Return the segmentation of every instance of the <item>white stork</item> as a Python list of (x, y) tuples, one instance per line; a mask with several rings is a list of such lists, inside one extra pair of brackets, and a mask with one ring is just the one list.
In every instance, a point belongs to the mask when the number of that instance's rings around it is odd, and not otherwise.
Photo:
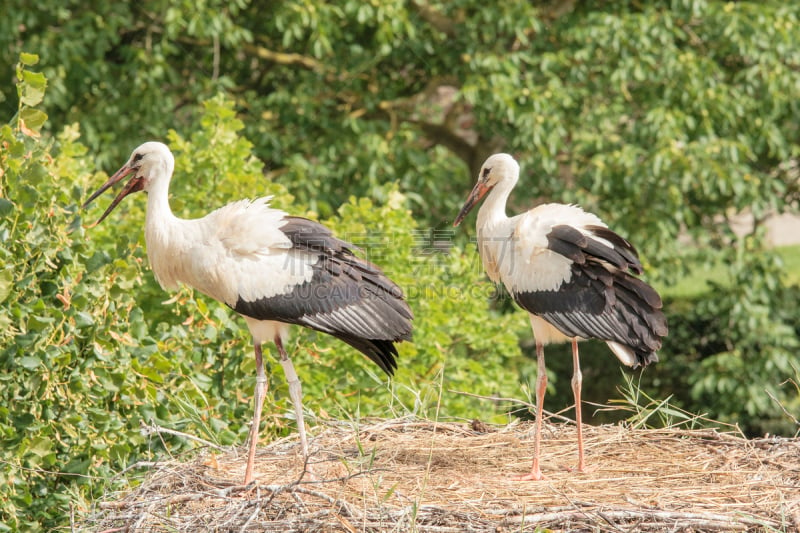
[(362, 352), (391, 377), (396, 367), (397, 352), (394, 342), (411, 339), (412, 313), (399, 288), (376, 266), (354, 255), (350, 244), (337, 238), (321, 224), (269, 207), (270, 197), (234, 202), (214, 211), (202, 218), (187, 220), (174, 217), (168, 202), (168, 190), (175, 160), (166, 145), (158, 142), (147, 142), (135, 149), (126, 164), (86, 201), (84, 208), (104, 191), (127, 176), (132, 176), (97, 222), (101, 222), (126, 195), (142, 190), (148, 193), (145, 227), (147, 255), (156, 279), (164, 289), (175, 290), (182, 283), (222, 302), (244, 317), (253, 338), (257, 372), (254, 415), (249, 437), (249, 451), (244, 484), (251, 483), (266, 383), (261, 344), (271, 340), (275, 343), (288, 383), (297, 423), (304, 460), (308, 458), (300, 382), (285, 347), (290, 324), (296, 324), (332, 335)]
[(509, 154), (496, 154), (489, 157), (482, 166), (478, 180), (453, 224), (457, 227), (476, 203), (489, 193), (477, 216), (478, 247), (484, 268), (492, 281), (503, 283), (518, 305), (528, 311), (536, 344), (537, 364), (536, 398), (537, 402), (533, 465), (530, 473), (518, 479), (538, 480), (543, 478), (539, 464), (540, 438), (543, 403), (547, 382), (544, 357), (544, 344), (571, 341), (574, 367), (572, 381), (578, 438), (578, 472), (585, 469), (583, 447), (580, 397), (582, 377), (579, 364), (578, 340), (593, 338), (605, 341), (622, 363), (634, 368), (656, 362), (658, 358), (656, 353), (667, 330), (661, 299), (654, 289), (633, 275), (642, 273), (642, 267), (635, 249), (629, 242), (612, 231), (596, 216), (572, 205), (544, 204), (511, 218), (506, 216), (506, 202), (519, 177), (519, 164)]

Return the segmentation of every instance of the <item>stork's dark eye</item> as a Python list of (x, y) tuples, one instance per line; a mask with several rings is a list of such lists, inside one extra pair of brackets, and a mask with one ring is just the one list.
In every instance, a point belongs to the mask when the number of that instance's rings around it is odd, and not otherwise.
[(486, 179), (488, 176), (491, 171), (491, 167), (486, 167), (483, 169), (482, 178)]
[(143, 154), (139, 153), (138, 153), (134, 156), (133, 161), (134, 163), (138, 162), (143, 158)]

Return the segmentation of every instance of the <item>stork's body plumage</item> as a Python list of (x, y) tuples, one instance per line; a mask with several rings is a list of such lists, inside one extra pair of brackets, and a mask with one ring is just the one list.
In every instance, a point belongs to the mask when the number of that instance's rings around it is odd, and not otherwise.
[(580, 400), (581, 378), (577, 340), (591, 338), (604, 340), (623, 364), (636, 368), (659, 360), (656, 353), (668, 331), (660, 297), (654, 289), (636, 277), (643, 270), (635, 248), (627, 241), (612, 231), (596, 216), (572, 205), (544, 204), (509, 219), (505, 212), (507, 199), (519, 177), (519, 165), (508, 154), (494, 154), (484, 163), (478, 181), (455, 221), (456, 226), (483, 196), (488, 195), (477, 216), (478, 246), (483, 265), (490, 279), (503, 284), (519, 306), (529, 312), (537, 353), (537, 411), (533, 468), (524, 479), (541, 479), (539, 448), (543, 400), (547, 381), (544, 364), (544, 344), (571, 341), (574, 366), (572, 384), (575, 400), (579, 447), (579, 471), (584, 469)]
[(257, 369), (254, 416), (244, 483), (251, 482), (262, 404), (267, 389), (260, 344), (272, 340), (277, 346), (295, 411), (304, 459), (308, 456), (299, 379), (284, 347), (292, 323), (335, 336), (359, 350), (376, 363), (390, 376), (396, 368), (396, 342), (411, 339), (412, 314), (399, 288), (374, 265), (354, 255), (350, 244), (337, 238), (321, 224), (271, 208), (268, 197), (231, 203), (199, 219), (187, 220), (174, 216), (168, 202), (168, 189), (175, 162), (168, 148), (160, 143), (150, 142), (136, 148), (127, 164), (89, 198), (86, 204), (127, 175), (134, 175), (99, 220), (103, 220), (125, 195), (141, 190), (148, 192), (145, 237), (149, 262), (157, 280), (164, 289), (173, 290), (184, 284), (222, 302), (244, 317), (253, 338)]

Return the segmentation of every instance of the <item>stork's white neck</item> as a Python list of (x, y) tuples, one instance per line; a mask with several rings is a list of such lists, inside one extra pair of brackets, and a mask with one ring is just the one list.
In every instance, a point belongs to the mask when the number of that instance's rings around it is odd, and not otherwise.
[(147, 190), (148, 200), (147, 199), (146, 220), (145, 225), (147, 229), (158, 226), (167, 228), (176, 217), (172, 213), (169, 203), (169, 178), (162, 178), (152, 180)]
[(181, 257), (181, 253), (184, 242), (183, 236), (179, 229), (182, 220), (173, 215), (168, 201), (169, 176), (160, 176), (156, 179), (152, 179), (148, 185), (147, 190), (148, 196), (145, 223), (145, 237), (147, 254), (152, 271), (162, 287), (166, 289), (173, 289), (177, 287), (178, 278), (175, 272)]
[(484, 200), (479, 210), (477, 218), (477, 228), (486, 227), (487, 224), (492, 225), (507, 220), (506, 209), (507, 200), (518, 180), (518, 175), (511, 175), (499, 181), (488, 194)]

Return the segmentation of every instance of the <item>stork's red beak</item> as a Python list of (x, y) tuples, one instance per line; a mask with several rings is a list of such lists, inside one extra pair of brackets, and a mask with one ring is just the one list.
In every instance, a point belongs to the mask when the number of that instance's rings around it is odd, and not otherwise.
[[(128, 182), (112, 202), (103, 214), (94, 225), (101, 223), (119, 203), (124, 197), (132, 193), (142, 190), (143, 186), (143, 178), (134, 175)], [(85, 209), (93, 200), (112, 186), (120, 181), (125, 177), (136, 171), (136, 169), (126, 164), (106, 181), (96, 192), (92, 194), (82, 207)]]
[(475, 205), (482, 199), (491, 188), (486, 185), (483, 180), (479, 180), (467, 198), (463, 206), (453, 224), (454, 227), (458, 226)]

